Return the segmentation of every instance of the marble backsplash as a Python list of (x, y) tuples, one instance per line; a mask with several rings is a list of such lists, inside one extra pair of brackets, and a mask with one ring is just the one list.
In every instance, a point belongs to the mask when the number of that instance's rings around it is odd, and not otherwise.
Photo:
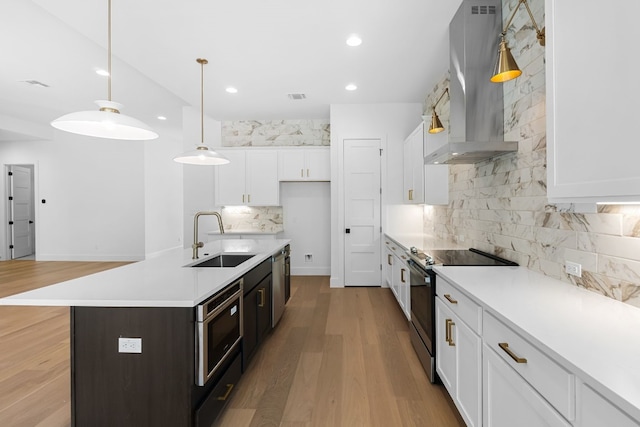
[(258, 207), (240, 206), (231, 206), (227, 207), (223, 207), (221, 215), (224, 223), (225, 230), (229, 232), (252, 232), (275, 233), (284, 231), (283, 218), (283, 208), (280, 206)]
[[(546, 196), (546, 134), (544, 48), (538, 45), (527, 13), (520, 10), (508, 31), (507, 40), (523, 73), (521, 77), (504, 84), (504, 119), (505, 139), (519, 141), (518, 153), (504, 155), (492, 160), (472, 165), (449, 165), (449, 191), (450, 201), (448, 206), (426, 206), (424, 213), (424, 233), (440, 239), (448, 239), (503, 256), (531, 269), (635, 306), (640, 307), (640, 206), (599, 206), (597, 213), (577, 213), (549, 203)], [(430, 107), (448, 84), (449, 75), (445, 75), (425, 100), (425, 115), (431, 116)], [(544, 22), (544, 0), (529, 0), (530, 5), (537, 22)], [(566, 260), (582, 264), (582, 278), (571, 276), (563, 271)], [(438, 105), (438, 115), (448, 129), (448, 100)], [(518, 0), (503, 0), (503, 17), (508, 17), (518, 4)]]
[(232, 147), (253, 146), (330, 146), (330, 126), (327, 120), (245, 120), (241, 121), (222, 121), (222, 146)]

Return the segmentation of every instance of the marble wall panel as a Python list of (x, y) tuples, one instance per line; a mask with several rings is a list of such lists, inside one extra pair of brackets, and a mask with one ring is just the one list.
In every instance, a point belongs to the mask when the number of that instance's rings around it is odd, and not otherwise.
[(324, 120), (243, 120), (239, 121), (222, 121), (222, 146), (236, 147), (241, 146), (323, 146), (330, 145), (330, 126), (328, 121)]
[(275, 233), (284, 231), (283, 224), (284, 220), (283, 215), (283, 208), (279, 206), (267, 207), (232, 206), (234, 207), (223, 207), (221, 213), (226, 231), (243, 232), (262, 232)]
[[(531, 269), (618, 300), (640, 307), (640, 205), (621, 206), (615, 205), (599, 206), (596, 213), (575, 213), (572, 206), (558, 206), (548, 203), (546, 195), (546, 137), (544, 48), (538, 44), (529, 16), (524, 9), (518, 12), (507, 34), (507, 40), (523, 73), (521, 77), (504, 84), (504, 122), (505, 140), (519, 141), (518, 152), (501, 156), (493, 160), (473, 165), (450, 165), (449, 170), (449, 205), (428, 207), (429, 215), (425, 215), (424, 230), (439, 239), (463, 242), (465, 246), (474, 247), (503, 256)], [(447, 72), (426, 97), (424, 104), (425, 115), (430, 116), (432, 104), (448, 85), (450, 77)], [(544, 24), (544, 0), (528, 0), (537, 23)], [(580, 279), (563, 272), (566, 260), (582, 264), (583, 273)], [(448, 129), (449, 100), (445, 99), (438, 106), (438, 115)], [(518, 4), (518, 0), (503, 0), (503, 18), (507, 18)]]

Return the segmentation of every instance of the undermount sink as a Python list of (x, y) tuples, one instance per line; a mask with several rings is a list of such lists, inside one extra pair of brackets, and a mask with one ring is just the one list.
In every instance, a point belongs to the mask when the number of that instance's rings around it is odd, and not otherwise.
[(191, 267), (228, 267), (233, 268), (250, 259), (256, 255), (253, 254), (222, 254), (206, 260), (197, 264), (191, 265)]

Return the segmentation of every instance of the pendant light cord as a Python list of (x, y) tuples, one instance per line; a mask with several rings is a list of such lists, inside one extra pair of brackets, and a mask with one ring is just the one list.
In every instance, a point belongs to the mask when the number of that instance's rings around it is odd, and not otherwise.
[(201, 145), (204, 145), (204, 83), (203, 72), (205, 61), (201, 60), (200, 59), (201, 69)]
[(111, 90), (111, 74), (112, 70), (111, 49), (111, 19), (112, 21), (111, 14), (111, 0), (108, 0), (108, 101), (112, 101)]

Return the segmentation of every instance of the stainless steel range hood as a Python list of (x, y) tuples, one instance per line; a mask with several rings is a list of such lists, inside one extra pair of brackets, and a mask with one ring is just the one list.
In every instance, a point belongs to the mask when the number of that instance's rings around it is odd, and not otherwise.
[(449, 143), (425, 156), (425, 164), (468, 164), (480, 162), (505, 153), (517, 151), (517, 141), (504, 141), (503, 85), (489, 82), (498, 50), (499, 38), (502, 28), (501, 0), (464, 0), (451, 22), (449, 27), (450, 47), (450, 102)]

